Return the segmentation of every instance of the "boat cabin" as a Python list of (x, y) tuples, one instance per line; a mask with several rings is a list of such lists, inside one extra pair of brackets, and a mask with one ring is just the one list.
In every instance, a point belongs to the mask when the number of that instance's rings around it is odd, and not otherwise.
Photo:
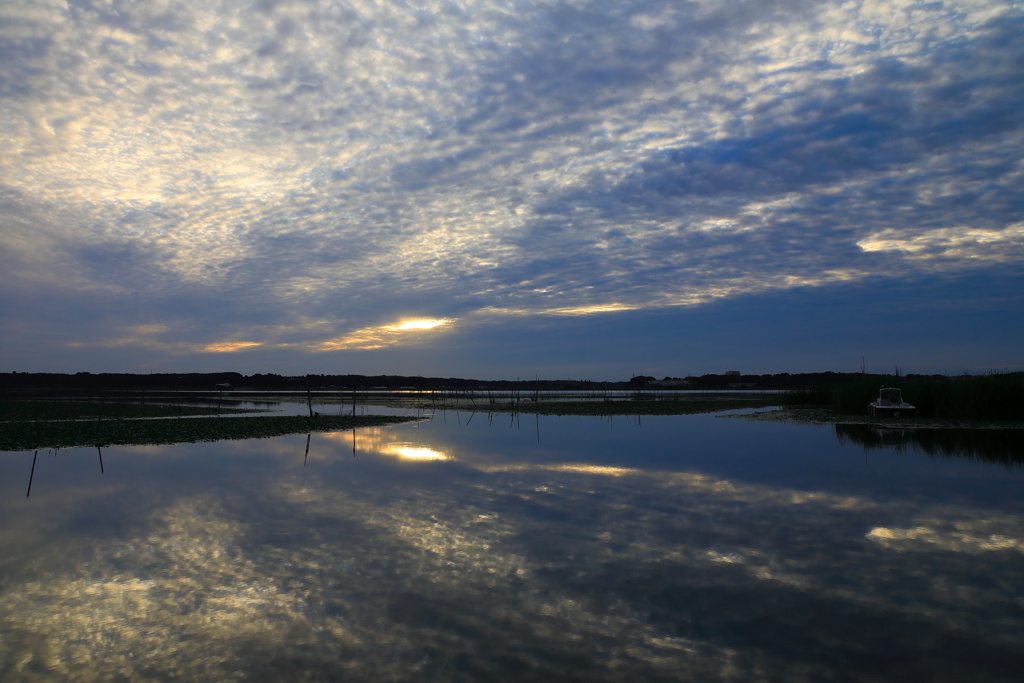
[(880, 390), (877, 406), (899, 406), (903, 404), (900, 388), (884, 388)]
[(879, 396), (877, 400), (870, 403), (868, 407), (871, 415), (876, 416), (887, 416), (896, 417), (918, 415), (918, 411), (914, 406), (904, 402), (899, 388), (881, 388), (879, 392)]

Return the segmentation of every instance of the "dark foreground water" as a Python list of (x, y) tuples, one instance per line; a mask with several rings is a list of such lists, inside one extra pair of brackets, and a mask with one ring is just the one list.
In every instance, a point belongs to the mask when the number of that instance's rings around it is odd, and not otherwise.
[(975, 458), (933, 457), (913, 446), (925, 436), (839, 432), (831, 427), (754, 422), (710, 416), (600, 418), (498, 417), (449, 413), (430, 422), (357, 432), (335, 433), (304, 435), (246, 442), (104, 449), (102, 475), (96, 448), (37, 454), (30, 498), (25, 498), (34, 453), (0, 453), (0, 681), (1020, 681), (1024, 665), (1024, 478), (1019, 468)]

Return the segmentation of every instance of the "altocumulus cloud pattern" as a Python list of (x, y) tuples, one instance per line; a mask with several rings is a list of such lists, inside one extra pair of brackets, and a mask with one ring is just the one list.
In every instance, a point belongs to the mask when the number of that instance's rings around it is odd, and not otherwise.
[(141, 349), (161, 357), (265, 351), (309, 354), (396, 347), (487, 324), (508, 325), (526, 317), (606, 316), (616, 311), (660, 310), (801, 287), (836, 286), (899, 273), (929, 278), (1024, 265), (1024, 116), (1024, 11), (1019, 2), (969, 0), (945, 2), (644, 1), (287, 2), (8, 0), (0, 8), (0, 251), (5, 345), (11, 358), (32, 359), (36, 350)]

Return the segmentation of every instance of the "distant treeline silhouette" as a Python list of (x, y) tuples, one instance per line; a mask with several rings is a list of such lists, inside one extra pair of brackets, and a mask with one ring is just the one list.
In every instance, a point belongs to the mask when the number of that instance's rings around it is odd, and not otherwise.
[[(622, 381), (596, 381), (577, 379), (488, 380), (395, 375), (319, 374), (288, 376), (271, 373), (247, 375), (234, 372), (206, 373), (157, 373), (149, 374), (80, 372), (72, 374), (11, 372), (0, 374), (0, 391), (11, 392), (26, 391), (69, 392), (165, 390), (211, 390), (217, 385), (230, 384), (233, 389), (269, 390), (274, 391), (305, 390), (307, 383), (315, 390), (322, 388), (450, 389), (519, 390), (581, 390), (655, 388), (646, 381), (655, 378), (641, 375)], [(886, 375), (863, 375), (859, 373), (786, 373), (755, 375), (706, 374), (698, 377), (692, 376), (684, 378), (690, 383), (685, 387), (664, 387), (706, 390), (726, 390), (738, 383), (752, 389), (778, 390), (853, 383), (868, 378), (883, 379)]]

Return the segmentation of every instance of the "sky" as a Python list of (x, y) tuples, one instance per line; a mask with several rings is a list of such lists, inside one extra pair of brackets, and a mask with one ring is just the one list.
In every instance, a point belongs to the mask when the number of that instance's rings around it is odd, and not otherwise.
[(975, 373), (1024, 365), (1024, 3), (868, 1), (396, 1), (0, 0), (0, 371), (125, 372), (217, 371), (616, 380), (632, 376), (833, 371)]

